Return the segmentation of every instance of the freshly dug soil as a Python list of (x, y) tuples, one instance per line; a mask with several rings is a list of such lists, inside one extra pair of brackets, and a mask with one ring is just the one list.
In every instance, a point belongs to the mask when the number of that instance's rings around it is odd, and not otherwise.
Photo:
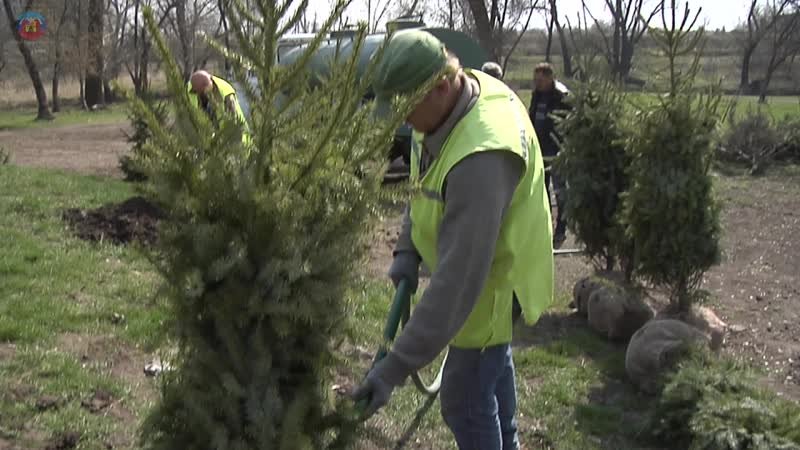
[(157, 236), (157, 226), (159, 221), (165, 217), (163, 211), (142, 197), (135, 196), (119, 204), (108, 204), (94, 210), (70, 209), (64, 211), (62, 217), (70, 226), (75, 234), (82, 239), (92, 241), (109, 241), (117, 245), (122, 245), (137, 241), (148, 246), (156, 242)]

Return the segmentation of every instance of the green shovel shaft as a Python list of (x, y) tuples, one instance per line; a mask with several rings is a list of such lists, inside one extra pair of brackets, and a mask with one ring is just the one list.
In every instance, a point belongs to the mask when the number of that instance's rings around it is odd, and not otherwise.
[[(383, 340), (378, 349), (372, 363), (371, 368), (373, 367), (388, 354), (389, 348), (396, 335), (399, 326), (404, 313), (408, 313), (410, 307), (411, 293), (411, 288), (410, 284), (406, 279), (402, 279), (398, 284), (388, 315), (383, 334)], [(357, 403), (357, 408), (362, 411), (366, 409), (369, 399), (362, 400)]]

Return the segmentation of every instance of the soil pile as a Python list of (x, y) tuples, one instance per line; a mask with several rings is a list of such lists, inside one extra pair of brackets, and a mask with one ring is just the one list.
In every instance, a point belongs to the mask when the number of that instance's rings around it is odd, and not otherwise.
[(94, 210), (72, 209), (65, 210), (62, 216), (79, 238), (91, 241), (109, 241), (117, 245), (123, 245), (136, 241), (145, 245), (151, 245), (156, 242), (158, 222), (165, 217), (162, 210), (142, 197), (135, 196), (119, 204), (108, 204)]

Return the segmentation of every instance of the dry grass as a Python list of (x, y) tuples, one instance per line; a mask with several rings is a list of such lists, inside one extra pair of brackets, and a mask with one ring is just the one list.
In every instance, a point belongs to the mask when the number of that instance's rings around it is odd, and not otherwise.
[[(0, 111), (22, 107), (32, 107), (36, 105), (36, 95), (30, 79), (26, 77), (17, 77), (11, 80), (0, 80), (0, 90), (3, 94), (0, 98)], [(80, 95), (80, 87), (78, 79), (72, 77), (61, 80), (59, 87), (59, 97), (64, 104), (77, 103)], [(164, 73), (153, 73), (151, 77), (151, 90), (162, 90), (166, 85), (166, 77)], [(133, 89), (133, 84), (129, 76), (125, 74), (115, 79), (124, 89)], [(52, 84), (50, 79), (43, 79), (49, 103), (52, 101)]]

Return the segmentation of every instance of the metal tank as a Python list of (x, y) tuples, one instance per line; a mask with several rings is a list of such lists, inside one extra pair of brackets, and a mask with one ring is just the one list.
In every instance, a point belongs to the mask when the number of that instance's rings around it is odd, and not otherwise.
[[(357, 76), (362, 76), (366, 69), (374, 52), (382, 45), (388, 34), (396, 30), (415, 28), (422, 29), (432, 34), (444, 43), (446, 47), (456, 55), (464, 67), (478, 69), (488, 60), (487, 55), (478, 42), (463, 32), (439, 27), (427, 27), (421, 18), (403, 17), (387, 23), (387, 33), (373, 34), (366, 36), (359, 57)], [(351, 30), (339, 30), (331, 33), (322, 43), (310, 62), (312, 73), (312, 84), (319, 80), (318, 76), (324, 76), (328, 71), (330, 62), (338, 53), (340, 61), (344, 61), (352, 55), (355, 31)], [(312, 40), (315, 35), (306, 34), (285, 36), (278, 42), (279, 54), (276, 62), (280, 65), (287, 65), (297, 60), (303, 53), (308, 42)], [(395, 135), (395, 142), (389, 156), (393, 162), (402, 156), (404, 165), (397, 162), (394, 168), (406, 173), (410, 155), (411, 127), (404, 125), (398, 129)], [(249, 112), (249, 105), (243, 104), (246, 116)], [(371, 98), (371, 91), (365, 99)]]

